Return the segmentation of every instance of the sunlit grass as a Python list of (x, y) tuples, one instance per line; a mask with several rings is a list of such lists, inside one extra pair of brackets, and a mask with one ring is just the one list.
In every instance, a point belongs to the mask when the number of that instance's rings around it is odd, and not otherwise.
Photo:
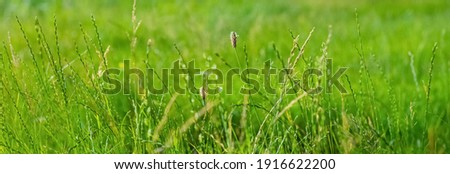
[[(450, 134), (449, 75), (450, 69), (448, 36), (450, 12), (447, 1), (389, 2), (359, 1), (355, 2), (301, 1), (290, 0), (281, 2), (263, 1), (248, 2), (232, 1), (185, 2), (181, 1), (138, 1), (135, 13), (132, 2), (118, 1), (0, 1), (1, 81), (1, 110), (0, 153), (449, 153)], [(171, 92), (161, 95), (152, 94), (146, 89), (138, 88), (138, 81), (132, 77), (131, 94), (108, 95), (101, 92), (109, 84), (101, 78), (107, 68), (125, 68), (124, 60), (130, 60), (130, 67), (142, 69), (153, 68), (161, 77), (163, 68), (171, 68), (174, 61), (179, 60), (186, 62), (195, 60), (195, 66), (203, 70), (214, 67), (225, 72), (235, 67), (264, 69), (264, 62), (270, 60), (273, 68), (283, 69), (297, 61), (293, 74), (282, 83), (271, 83), (277, 92), (272, 94), (263, 90), (252, 95), (237, 92), (247, 84), (238, 78), (232, 80), (234, 93), (230, 95), (223, 93), (203, 96), (199, 93), (176, 94), (171, 83), (165, 84), (155, 75), (155, 86), (169, 88)], [(340, 80), (348, 93), (341, 93), (334, 87), (333, 92), (308, 95), (302, 89), (295, 94), (285, 94), (284, 90), (292, 86), (292, 78), (300, 78), (306, 69), (313, 68), (324, 70), (326, 58), (332, 58), (334, 71), (341, 66), (350, 68)], [(236, 48), (231, 47), (230, 31), (236, 31), (238, 35)], [(264, 75), (251, 77), (262, 83)], [(195, 82), (197, 88), (203, 87), (202, 81)], [(320, 84), (317, 78), (311, 80), (311, 84)]]

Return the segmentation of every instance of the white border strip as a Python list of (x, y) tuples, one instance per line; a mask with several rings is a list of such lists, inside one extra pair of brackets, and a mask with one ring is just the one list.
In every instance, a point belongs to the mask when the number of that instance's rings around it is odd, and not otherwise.
[[(239, 174), (256, 173), (261, 174), (284, 173), (301, 174), (299, 173), (318, 174), (353, 174), (368, 173), (368, 174), (391, 173), (436, 173), (450, 174), (450, 155), (0, 155), (0, 173), (13, 173), (17, 174), (24, 173), (34, 173), (57, 174), (64, 173), (75, 174), (100, 173), (111, 174), (163, 174), (167, 173), (174, 174), (225, 174), (234, 173)], [(212, 170), (206, 169), (200, 170), (182, 169), (172, 170), (134, 169), (126, 169), (118, 170), (115, 166), (115, 162), (145, 162), (145, 164), (154, 160), (164, 162), (170, 160), (182, 163), (200, 161), (213, 161), (214, 159), (221, 164), (227, 162), (246, 162), (246, 169), (234, 170)], [(308, 169), (295, 169), (291, 170), (285, 169), (273, 169), (273, 163), (268, 167), (272, 169), (258, 169), (258, 159), (266, 160), (267, 158), (273, 162), (276, 158), (279, 166), (283, 159), (296, 159), (309, 160), (320, 159), (333, 159), (335, 163), (334, 169)], [(291, 164), (291, 167), (298, 164)], [(266, 167), (264, 163), (261, 164)], [(288, 162), (285, 166), (290, 164)]]

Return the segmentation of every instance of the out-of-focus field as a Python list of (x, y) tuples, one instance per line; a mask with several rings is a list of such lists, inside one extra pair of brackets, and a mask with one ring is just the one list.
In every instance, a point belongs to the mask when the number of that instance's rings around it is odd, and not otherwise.
[[(329, 1), (323, 0), (299, 1), (295, 0), (277, 1), (264, 0), (254, 1), (182, 1), (137, 1), (134, 21), (133, 17), (133, 1), (104, 1), (73, 0), (61, 1), (30, 0), (26, 1), (0, 0), (1, 82), (0, 153), (450, 153), (450, 106), (449, 102), (450, 68), (449, 36), (450, 2), (446, 0), (387, 1)], [(306, 68), (324, 69), (324, 58), (332, 58), (335, 72), (340, 66), (349, 68), (339, 80), (348, 92), (341, 93), (334, 87), (333, 92), (310, 95), (294, 100), (305, 92), (283, 95), (283, 89), (291, 87), (291, 83), (273, 83), (277, 93), (271, 94), (261, 89), (259, 93), (250, 95), (237, 92), (245, 83), (237, 78), (232, 80), (234, 92), (230, 95), (223, 93), (207, 96), (204, 100), (198, 93), (177, 95), (172, 89), (173, 84), (154, 79), (157, 87), (166, 85), (172, 92), (157, 96), (142, 88), (145, 94), (137, 94), (137, 81), (132, 79), (130, 95), (121, 94), (109, 95), (100, 91), (108, 85), (101, 77), (106, 67), (124, 69), (124, 60), (130, 60), (132, 67), (143, 69), (153, 67), (158, 74), (181, 57), (186, 61), (196, 60), (195, 66), (203, 70), (215, 67), (224, 72), (241, 64), (240, 70), (249, 67), (261, 69), (269, 59), (273, 68), (281, 69), (286, 65), (293, 45), (293, 36), (299, 35), (298, 43), (301, 47), (314, 27), (313, 33), (291, 77), (299, 79)], [(239, 35), (236, 50), (230, 44), (230, 31), (235, 31)], [(324, 85), (325, 79), (314, 78), (310, 83)], [(251, 77), (262, 84), (264, 75)], [(203, 85), (196, 80), (196, 89)], [(299, 49), (294, 49), (294, 55), (299, 55)]]

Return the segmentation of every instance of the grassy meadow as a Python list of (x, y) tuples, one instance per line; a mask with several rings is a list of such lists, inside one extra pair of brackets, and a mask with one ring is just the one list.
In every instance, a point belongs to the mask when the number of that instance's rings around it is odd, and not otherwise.
[[(413, 1), (363, 0), (334, 1), (318, 0), (288, 0), (282, 1), (260, 0), (241, 1), (237, 0), (186, 1), (180, 0), (156, 1), (136, 1), (106, 0), (97, 1), (79, 0), (0, 0), (0, 69), (1, 74), (0, 95), (0, 153), (77, 153), (115, 153), (170, 153), (371, 153), (450, 153), (450, 33), (450, 2), (446, 0), (417, 0)], [(202, 71), (213, 69), (226, 72), (234, 68), (242, 71), (247, 68), (263, 69), (266, 61), (272, 69), (292, 68), (291, 73), (283, 75), (283, 81), (273, 80), (270, 84), (276, 91), (270, 92), (264, 89), (263, 81), (268, 79), (262, 73), (246, 78), (235, 77), (215, 86), (232, 89), (232, 93), (209, 94), (203, 91), (205, 84), (198, 77), (194, 81), (195, 91), (181, 94), (174, 90), (173, 76), (165, 83), (162, 69), (171, 69), (178, 59), (184, 67), (191, 60)], [(127, 67), (145, 70), (153, 68), (155, 75), (152, 81), (156, 88), (168, 89), (165, 94), (154, 94), (133, 75), (128, 86), (131, 93), (122, 92), (107, 94), (103, 90), (112, 86), (104, 77), (106, 70), (113, 68), (121, 70)], [(334, 86), (326, 93), (327, 60), (332, 60), (332, 75), (340, 68), (348, 68), (338, 80), (347, 92), (341, 92)], [(295, 88), (296, 81), (309, 69), (319, 70), (324, 73), (305, 79), (310, 85), (324, 87), (323, 92), (313, 94), (302, 88)], [(260, 84), (260, 90), (253, 94), (238, 92), (242, 88), (256, 87), (247, 83), (250, 79)], [(182, 86), (187, 86), (191, 76), (184, 74), (179, 80)], [(237, 33), (236, 48), (230, 43), (230, 35), (233, 31)], [(125, 76), (122, 70), (115, 78), (120, 80)], [(294, 87), (294, 93), (286, 93)]]

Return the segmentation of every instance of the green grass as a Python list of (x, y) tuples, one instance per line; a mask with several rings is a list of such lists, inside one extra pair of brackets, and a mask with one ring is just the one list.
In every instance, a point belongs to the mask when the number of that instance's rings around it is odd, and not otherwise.
[[(0, 153), (450, 153), (450, 91), (446, 88), (450, 85), (449, 36), (450, 3), (445, 0), (425, 1), (348, 1), (331, 2), (323, 0), (315, 1), (215, 1), (137, 1), (136, 20), (132, 19), (133, 1), (20, 1), (0, 1), (1, 81)], [(173, 90), (163, 95), (152, 95), (145, 89), (138, 89), (137, 80), (132, 78), (132, 94), (107, 95), (100, 91), (109, 85), (100, 76), (106, 68), (124, 68), (124, 60), (130, 60), (131, 67), (142, 69), (153, 67), (160, 76), (162, 68), (171, 68), (173, 62), (179, 59), (186, 61), (196, 60), (195, 66), (204, 70), (215, 66), (222, 71), (230, 70), (229, 66), (263, 68), (265, 61), (272, 60), (271, 66), (278, 69), (288, 66), (294, 37), (298, 34), (298, 44), (300, 48), (314, 27), (313, 33), (290, 78), (300, 78), (303, 71), (309, 68), (325, 68), (324, 58), (333, 58), (334, 72), (339, 67), (349, 67), (341, 79), (348, 93), (342, 95), (335, 87), (332, 93), (302, 96), (303, 91), (285, 96), (283, 89), (291, 87), (290, 79), (283, 83), (273, 83), (277, 94), (270, 94), (264, 91), (250, 95), (237, 92), (245, 83), (237, 78), (233, 79), (234, 94), (208, 95), (204, 101), (199, 94), (176, 94)], [(229, 37), (232, 30), (239, 34), (236, 51), (232, 48)], [(172, 89), (173, 84), (164, 84), (155, 77), (156, 87), (166, 86)], [(310, 80), (312, 84), (324, 83), (324, 78)], [(261, 82), (265, 78), (261, 75), (251, 78)], [(200, 89), (202, 82), (196, 81), (195, 86)], [(294, 60), (300, 49), (294, 49)], [(146, 44), (151, 39), (151, 45)]]

